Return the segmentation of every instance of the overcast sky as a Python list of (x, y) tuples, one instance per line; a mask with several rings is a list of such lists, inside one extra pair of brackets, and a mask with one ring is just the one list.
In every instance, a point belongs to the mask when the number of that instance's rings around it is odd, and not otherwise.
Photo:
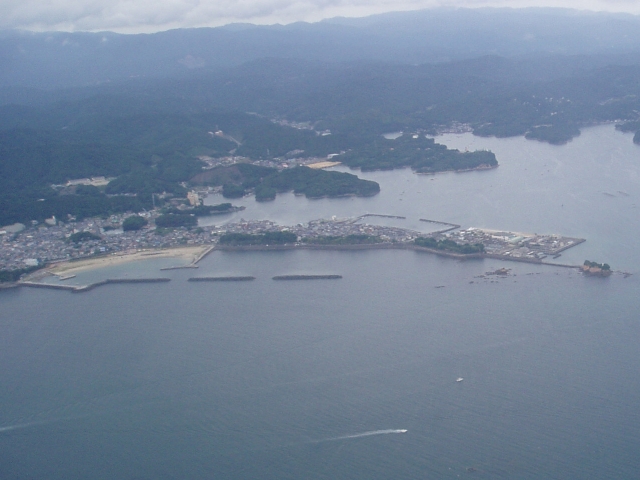
[(337, 16), (362, 16), (391, 11), (412, 10), (442, 6), (453, 7), (523, 7), (534, 6), (559, 7), (640, 14), (640, 0), (404, 0), (395, 1), (391, 0), (0, 0), (0, 28), (19, 28), (33, 30), (98, 31), (108, 30), (125, 33), (152, 32), (183, 27), (216, 26), (238, 22), (265, 24), (281, 23), (285, 24), (297, 21), (314, 21)]

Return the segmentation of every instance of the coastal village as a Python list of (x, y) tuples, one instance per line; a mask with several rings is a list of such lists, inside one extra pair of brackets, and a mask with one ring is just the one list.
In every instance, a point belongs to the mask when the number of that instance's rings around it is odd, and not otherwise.
[[(156, 229), (153, 222), (159, 213), (154, 211), (141, 213), (149, 222), (148, 226), (140, 230), (123, 232), (120, 227), (127, 215), (114, 215), (107, 218), (95, 218), (68, 222), (52, 221), (27, 227), (18, 224), (0, 229), (0, 270), (13, 270), (96, 256), (121, 255), (143, 251), (190, 246), (216, 246), (221, 235), (229, 233), (258, 234), (269, 232), (291, 232), (297, 236), (299, 247), (302, 240), (306, 242), (321, 237), (342, 237), (357, 235), (376, 238), (376, 243), (367, 247), (417, 248), (413, 242), (419, 237), (431, 237), (438, 241), (449, 240), (461, 244), (483, 244), (486, 257), (538, 263), (549, 257), (557, 257), (562, 251), (579, 244), (585, 240), (554, 235), (526, 234), (470, 228), (462, 229), (455, 225), (443, 223), (446, 228), (427, 234), (407, 229), (365, 223), (367, 218), (386, 215), (367, 214), (360, 217), (343, 219), (336, 218), (315, 220), (308, 223), (289, 226), (279, 225), (270, 221), (240, 221), (219, 226), (207, 226), (192, 228)], [(80, 232), (88, 232), (95, 236), (77, 243), (72, 242), (69, 237)]]

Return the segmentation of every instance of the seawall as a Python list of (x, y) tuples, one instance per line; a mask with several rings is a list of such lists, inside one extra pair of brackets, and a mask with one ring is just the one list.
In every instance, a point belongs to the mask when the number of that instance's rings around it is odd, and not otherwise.
[(192, 277), (187, 280), (193, 282), (219, 282), (232, 281), (230, 282), (237, 281), (251, 281), (256, 279), (252, 276), (221, 276), (219, 277)]
[(34, 282), (27, 281), (19, 282), (18, 286), (25, 286), (35, 288), (45, 288), (59, 290), (67, 290), (73, 293), (79, 293), (88, 291), (100, 286), (108, 284), (137, 283), (150, 283), (169, 282), (171, 278), (136, 278), (130, 279), (127, 278), (123, 279), (108, 279), (90, 284), (86, 285), (66, 285), (46, 283)]
[(285, 275), (275, 276), (271, 278), (274, 280), (306, 280), (329, 279), (341, 279), (343, 275), (337, 275), (332, 274), (328, 275)]

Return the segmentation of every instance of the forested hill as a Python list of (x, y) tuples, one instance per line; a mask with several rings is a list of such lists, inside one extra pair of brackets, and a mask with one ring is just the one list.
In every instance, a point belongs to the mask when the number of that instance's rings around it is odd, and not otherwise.
[[(38, 101), (35, 106), (0, 105), (0, 128), (20, 127), (53, 129), (70, 128), (89, 129), (109, 118), (152, 116), (157, 123), (159, 117), (189, 116), (188, 125), (224, 111), (253, 112), (267, 120), (276, 118), (308, 123), (317, 130), (329, 130), (333, 133), (334, 150), (345, 147), (344, 139), (336, 140), (336, 135), (359, 136), (401, 130), (420, 129), (434, 133), (440, 128), (456, 122), (469, 124), (477, 135), (513, 136), (518, 135), (559, 144), (571, 140), (584, 125), (614, 120), (637, 121), (640, 108), (640, 55), (629, 54), (622, 56), (552, 56), (512, 59), (492, 56), (434, 65), (404, 65), (364, 62), (351, 64), (321, 63), (287, 59), (261, 59), (218, 73), (201, 73), (182, 79), (134, 80), (120, 84), (50, 93), (51, 102)], [(61, 94), (70, 97), (63, 101), (52, 101)]]
[(231, 25), (217, 28), (182, 29), (152, 34), (122, 35), (107, 32), (91, 33), (39, 33), (8, 31), (0, 32), (0, 86), (22, 86), (44, 88), (95, 85), (137, 77), (158, 78), (173, 76), (188, 76), (194, 72), (232, 67), (261, 58), (273, 57), (325, 62), (379, 61), (403, 64), (435, 63), (480, 57), (489, 54), (504, 56), (562, 54), (614, 54), (636, 50), (640, 44), (640, 20), (638, 16), (556, 9), (442, 9), (390, 13), (358, 19), (331, 19), (311, 24), (301, 22), (284, 26)]
[[(452, 11), (439, 10), (273, 27), (242, 26), (127, 36), (108, 34), (33, 34), (10, 32), (0, 33), (0, 224), (64, 214), (85, 216), (151, 206), (153, 193), (184, 195), (190, 181), (203, 171), (201, 158), (240, 157), (265, 165), (281, 167), (293, 157), (324, 157), (335, 153), (344, 164), (364, 170), (410, 167), (424, 173), (494, 167), (499, 160), (490, 152), (453, 152), (424, 136), (461, 123), (478, 135), (505, 137), (518, 135), (555, 144), (569, 142), (585, 125), (616, 120), (620, 129), (635, 133), (635, 142), (640, 142), (640, 19), (626, 15), (585, 14), (556, 10), (508, 11), (485, 9)], [(350, 177), (321, 175), (303, 171), (267, 181), (223, 184), (230, 195), (254, 192), (265, 200), (290, 187), (311, 196), (375, 193)], [(119, 177), (102, 191), (90, 188), (53, 190), (49, 185), (89, 176)], [(349, 183), (349, 189), (328, 189), (329, 180)], [(405, 132), (398, 140), (384, 140), (382, 133)]]

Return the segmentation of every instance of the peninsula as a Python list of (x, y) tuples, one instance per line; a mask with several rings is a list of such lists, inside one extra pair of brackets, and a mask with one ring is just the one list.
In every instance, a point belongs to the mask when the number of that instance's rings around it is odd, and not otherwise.
[[(366, 218), (384, 215), (369, 214), (357, 217), (338, 219), (322, 219), (292, 226), (283, 226), (270, 221), (242, 221), (221, 226), (163, 229), (160, 233), (152, 226), (153, 218), (143, 229), (105, 236), (103, 226), (114, 219), (93, 219), (81, 225), (94, 235), (85, 235), (78, 244), (67, 241), (71, 230), (80, 230), (77, 222), (74, 227), (60, 226), (26, 230), (13, 236), (0, 239), (0, 270), (4, 270), (5, 282), (15, 282), (21, 274), (27, 274), (23, 280), (36, 281), (47, 275), (56, 275), (68, 278), (80, 271), (130, 261), (167, 257), (180, 258), (187, 262), (179, 268), (196, 268), (198, 261), (214, 249), (227, 250), (333, 249), (340, 250), (369, 249), (408, 249), (461, 259), (486, 258), (580, 268), (585, 268), (578, 265), (567, 265), (546, 261), (548, 257), (557, 258), (562, 251), (580, 244), (586, 240), (553, 234), (545, 235), (462, 227), (433, 219), (427, 221), (447, 227), (429, 234), (408, 229), (364, 223)], [(193, 277), (190, 281), (249, 281), (249, 277)], [(610, 272), (608, 265), (589, 264), (588, 274), (595, 274), (598, 268), (603, 276)]]

